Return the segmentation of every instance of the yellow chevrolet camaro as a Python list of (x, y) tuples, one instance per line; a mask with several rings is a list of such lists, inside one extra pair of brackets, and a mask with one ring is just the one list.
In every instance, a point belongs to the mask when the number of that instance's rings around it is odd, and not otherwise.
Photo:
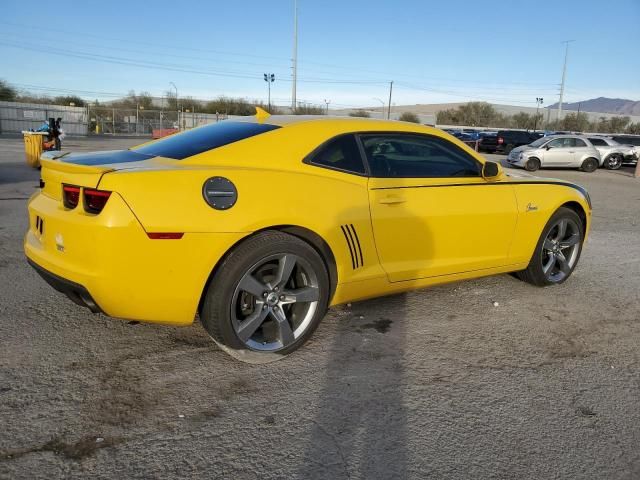
[(443, 283), (514, 271), (522, 280), (541, 286), (565, 282), (576, 266), (591, 222), (591, 203), (584, 188), (564, 181), (510, 176), (459, 141), (437, 129), (410, 123), (351, 118), (271, 116), (262, 111), (244, 121), (231, 120), (201, 127), (130, 149), (86, 154), (43, 154), (40, 190), (29, 200), (30, 227), (23, 244), (29, 262), (52, 286), (93, 311), (120, 318), (173, 325), (190, 325), (198, 315), (207, 332), (218, 342), (234, 350), (287, 354), (300, 347), (312, 334), (329, 306)]

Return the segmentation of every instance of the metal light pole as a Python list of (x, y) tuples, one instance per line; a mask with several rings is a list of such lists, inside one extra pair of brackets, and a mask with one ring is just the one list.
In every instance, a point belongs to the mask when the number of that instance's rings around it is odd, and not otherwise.
[(332, 102), (329, 100), (324, 99), (324, 102), (326, 106), (326, 114), (328, 117), (329, 113), (329, 104)]
[(390, 82), (389, 101), (388, 108), (387, 119), (390, 119), (391, 109), (392, 94), (393, 86), (393, 81)]
[(561, 118), (564, 91), (565, 85), (566, 73), (568, 54), (568, 50), (569, 44), (575, 40), (564, 41), (565, 45), (565, 57), (564, 61), (562, 78), (560, 91), (559, 98), (559, 106), (558, 110), (557, 121), (559, 122)]
[(180, 128), (180, 110), (178, 104), (178, 91), (177, 86), (172, 82), (168, 82), (175, 88), (176, 94), (176, 102), (177, 116), (177, 120), (178, 128)]
[(294, 0), (294, 36), (293, 43), (292, 66), (292, 108), (294, 113), (297, 105), (296, 93), (297, 79), (297, 54), (298, 32), (298, 17), (297, 0)]
[(381, 103), (381, 118), (384, 119), (385, 117), (385, 109), (386, 103), (382, 100), (381, 99), (376, 97), (371, 97), (375, 100)]
[(267, 82), (268, 86), (268, 109), (270, 114), (271, 109), (270, 96), (270, 91), (271, 85), (275, 80), (275, 74), (271, 73), (270, 74), (264, 73), (264, 81)]
[(536, 115), (534, 121), (534, 132), (536, 131), (537, 127), (537, 121), (539, 113), (539, 108), (540, 106), (543, 102), (543, 98), (541, 97), (536, 97), (536, 102), (537, 106), (536, 111)]

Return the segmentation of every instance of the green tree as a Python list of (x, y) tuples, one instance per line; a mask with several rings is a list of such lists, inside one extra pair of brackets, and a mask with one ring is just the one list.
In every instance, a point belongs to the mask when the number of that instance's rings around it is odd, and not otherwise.
[(420, 119), (419, 118), (415, 113), (411, 112), (404, 112), (400, 115), (399, 120), (402, 121), (414, 123), (420, 123)]
[(351, 111), (349, 114), (349, 116), (354, 117), (359, 117), (368, 118), (370, 117), (370, 113), (367, 111), (363, 109), (356, 109), (358, 110)]
[(86, 102), (81, 98), (72, 94), (71, 96), (59, 96), (55, 97), (52, 101), (53, 104), (60, 105), (68, 106), (72, 103), (77, 107), (81, 107), (86, 105)]
[(0, 80), (0, 101), (15, 101), (17, 96), (16, 90), (12, 87), (4, 80)]
[(293, 113), (296, 115), (322, 115), (326, 112), (324, 107), (308, 104), (299, 104), (295, 109)]
[(630, 122), (630, 117), (626, 116), (618, 117), (620, 116), (616, 116), (609, 119), (610, 127), (610, 131), (613, 133), (623, 133), (626, 129)]
[(578, 132), (582, 132), (590, 129), (590, 125), (588, 115), (582, 112), (568, 113), (560, 122), (560, 129), (565, 130)]
[(625, 132), (629, 134), (640, 135), (640, 122), (635, 122), (637, 123), (633, 123), (629, 124)]
[(485, 126), (495, 126), (496, 121), (504, 119), (495, 109), (493, 106), (485, 102), (470, 102), (453, 109), (443, 110), (437, 113), (437, 123), (447, 125)]

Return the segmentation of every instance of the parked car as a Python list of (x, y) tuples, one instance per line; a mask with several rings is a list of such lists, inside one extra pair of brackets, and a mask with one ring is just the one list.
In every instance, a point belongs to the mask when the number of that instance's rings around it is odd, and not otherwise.
[(541, 168), (563, 167), (568, 168), (579, 168), (586, 172), (594, 172), (601, 164), (600, 152), (588, 141), (587, 137), (569, 135), (559, 135), (540, 138), (529, 145), (518, 147), (511, 151), (507, 158), (508, 164), (522, 167), (529, 171), (535, 171)]
[(524, 145), (526, 145), (540, 138), (543, 134), (539, 132), (535, 132), (512, 130), (502, 130), (497, 132), (496, 136), (488, 136), (482, 139), (479, 148), (483, 151), (490, 153), (508, 153), (515, 148)]
[(56, 158), (43, 155), (40, 188), (28, 203), (29, 225), (23, 244), (28, 261), (53, 287), (67, 294), (74, 302), (113, 317), (172, 325), (189, 325), (198, 317), (209, 334), (228, 351), (254, 355), (286, 355), (307, 342), (330, 306), (448, 282), (513, 271), (523, 280), (538, 286), (563, 283), (575, 269), (591, 222), (592, 206), (587, 192), (580, 186), (561, 180), (515, 177), (438, 129), (403, 122), (324, 117), (313, 120), (304, 117), (272, 116), (261, 110), (254, 119), (224, 121), (199, 127), (126, 150), (71, 154)]
[(635, 147), (635, 153), (632, 157), (626, 156), (624, 162), (635, 163), (639, 160), (640, 156), (640, 136), (628, 135), (615, 135), (610, 138), (624, 146)]
[(589, 136), (588, 139), (591, 144), (597, 149), (600, 154), (601, 160), (601, 165), (608, 169), (613, 170), (619, 169), (625, 161), (637, 161), (638, 147), (623, 145), (621, 144), (611, 138), (600, 136)]

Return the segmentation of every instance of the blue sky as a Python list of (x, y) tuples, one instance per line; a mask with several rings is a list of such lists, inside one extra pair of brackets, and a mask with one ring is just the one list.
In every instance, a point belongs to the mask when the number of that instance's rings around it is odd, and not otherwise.
[[(640, 43), (640, 0), (595, 1), (532, 1), (322, 0), (298, 0), (299, 17), (298, 78), (298, 99), (320, 104), (326, 99), (334, 106), (375, 106), (388, 98), (388, 81), (394, 80), (394, 104), (458, 102), (483, 99), (495, 103), (535, 106), (535, 97), (544, 96), (546, 106), (557, 101), (564, 54), (563, 40), (571, 40), (565, 102), (604, 96), (640, 100), (640, 63), (637, 56)], [(277, 75), (271, 94), (276, 103), (288, 104), (291, 97), (291, 64), (293, 17), (293, 0), (252, 0), (189, 2), (59, 1), (42, 6), (22, 1), (4, 0), (0, 20), (0, 77), (20, 87), (30, 85), (33, 92), (57, 94), (77, 91), (82, 97), (108, 99), (132, 89), (161, 95), (174, 81), (181, 97), (211, 98), (224, 95), (266, 99), (265, 71)]]

